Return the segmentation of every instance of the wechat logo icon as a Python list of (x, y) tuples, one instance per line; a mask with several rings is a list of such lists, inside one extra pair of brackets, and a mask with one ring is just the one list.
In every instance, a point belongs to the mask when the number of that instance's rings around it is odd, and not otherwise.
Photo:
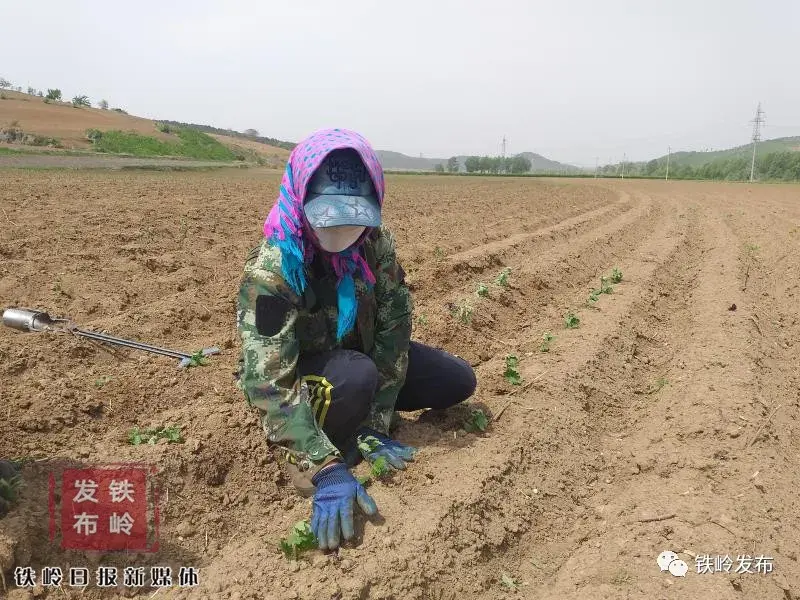
[(677, 554), (671, 551), (663, 551), (657, 558), (657, 563), (661, 571), (669, 571), (674, 577), (684, 577), (688, 571), (688, 565), (682, 560), (678, 558)]

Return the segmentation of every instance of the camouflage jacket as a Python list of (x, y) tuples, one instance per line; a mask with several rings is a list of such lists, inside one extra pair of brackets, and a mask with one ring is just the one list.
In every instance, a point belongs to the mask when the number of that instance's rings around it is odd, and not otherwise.
[(337, 299), (335, 274), (318, 259), (306, 268), (307, 285), (305, 292), (298, 297), (281, 276), (281, 252), (265, 239), (247, 258), (238, 297), (237, 322), (241, 345), (239, 384), (249, 403), (261, 411), (263, 425), (269, 440), (285, 449), (289, 460), (305, 470), (318, 468), (339, 453), (317, 423), (309, 398), (307, 382), (297, 379), (296, 368), (299, 354), (320, 352), (340, 348), (358, 349), (372, 358), (379, 371), (379, 387), (365, 425), (387, 434), (397, 396), (405, 380), (411, 331), (412, 299), (404, 281), (404, 272), (397, 261), (393, 236), (384, 226), (373, 231), (363, 244), (364, 256), (377, 280), (372, 289), (356, 276), (358, 311), (356, 326), (340, 343), (336, 343)]

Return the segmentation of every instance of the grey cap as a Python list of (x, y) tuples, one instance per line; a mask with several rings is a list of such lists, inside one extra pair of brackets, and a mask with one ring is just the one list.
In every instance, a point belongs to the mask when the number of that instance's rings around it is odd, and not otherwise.
[(304, 208), (305, 215), (312, 227), (321, 228), (345, 225), (353, 225), (369, 227), (378, 227), (381, 223), (381, 210), (373, 183), (368, 171), (358, 153), (352, 149), (333, 150), (315, 171), (308, 183)]

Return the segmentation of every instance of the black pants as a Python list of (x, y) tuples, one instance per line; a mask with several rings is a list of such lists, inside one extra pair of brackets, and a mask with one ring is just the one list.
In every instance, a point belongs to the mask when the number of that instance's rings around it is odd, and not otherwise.
[[(329, 352), (311, 355), (301, 355), (298, 362), (298, 374), (308, 381), (311, 392), (311, 403), (316, 418), (329, 438), (343, 452), (359, 426), (367, 416), (378, 386), (378, 368), (367, 355), (353, 350), (334, 350)], [(412, 341), (410, 345), (406, 378), (395, 405), (396, 411), (411, 411), (428, 408), (441, 409), (460, 403), (472, 395), (476, 386), (475, 374), (467, 362), (444, 351)]]

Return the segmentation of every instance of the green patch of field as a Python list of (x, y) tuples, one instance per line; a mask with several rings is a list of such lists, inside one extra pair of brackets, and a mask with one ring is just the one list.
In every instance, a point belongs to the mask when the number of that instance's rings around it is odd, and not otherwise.
[(179, 141), (167, 141), (131, 132), (125, 132), (116, 130), (101, 132), (93, 131), (89, 134), (93, 142), (95, 151), (107, 153), (122, 154), (143, 157), (170, 156), (210, 160), (231, 161), (237, 160), (237, 155), (218, 141), (206, 134), (195, 130), (177, 128), (173, 130)]

